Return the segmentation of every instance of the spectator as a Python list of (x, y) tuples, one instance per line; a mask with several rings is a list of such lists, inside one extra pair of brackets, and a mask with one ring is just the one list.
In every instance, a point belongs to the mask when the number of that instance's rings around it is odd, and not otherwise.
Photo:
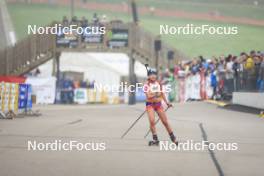
[(245, 88), (246, 90), (250, 90), (254, 89), (255, 85), (254, 74), (254, 68), (255, 66), (254, 61), (251, 56), (252, 56), (254, 52), (252, 51), (251, 50), (251, 54), (252, 55), (248, 56), (246, 54), (247, 58), (245, 62), (244, 68), (245, 74), (244, 73), (245, 79), (244, 78), (246, 86)]
[(238, 59), (237, 56), (234, 56), (233, 59), (234, 64), (233, 64), (234, 80), (234, 91), (236, 91), (240, 89), (241, 89), (241, 84), (240, 86), (241, 80), (241, 64), (240, 64)]
[(259, 84), (258, 90), (260, 91), (258, 92), (264, 92), (264, 57), (262, 56), (260, 65), (259, 74), (258, 80)]
[[(203, 95), (205, 93), (204, 89), (209, 84), (212, 89), (211, 94), (208, 88), (208, 96), (210, 95), (209, 99), (210, 98), (217, 99), (221, 98), (230, 97), (225, 95), (232, 95), (233, 91), (237, 91), (244, 90), (253, 91), (258, 90), (264, 92), (264, 66), (263, 53), (252, 50), (249, 55), (246, 53), (241, 53), (239, 57), (230, 54), (225, 58), (223, 54), (219, 58), (213, 57), (210, 59), (205, 60), (203, 56), (199, 56), (198, 60), (195, 57), (192, 61), (188, 62), (185, 61), (175, 65), (174, 68), (174, 77), (179, 80), (180, 87), (184, 86), (184, 80), (188, 81), (185, 86), (189, 87), (192, 83), (190, 85), (189, 81), (193, 79), (200, 81), (200, 89), (199, 87), (199, 83), (196, 82), (193, 86), (201, 91), (200, 96), (201, 99), (209, 98)], [(190, 76), (194, 77), (190, 79), (185, 79)], [(187, 97), (190, 97), (189, 92), (187, 92)], [(199, 78), (195, 77), (195, 76), (199, 75)], [(184, 90), (179, 92), (184, 93)]]
[(218, 98), (217, 97), (217, 88), (218, 84), (217, 79), (217, 71), (216, 70), (212, 72), (210, 76), (211, 76), (211, 85), (213, 88), (213, 94), (211, 98), (214, 99)]

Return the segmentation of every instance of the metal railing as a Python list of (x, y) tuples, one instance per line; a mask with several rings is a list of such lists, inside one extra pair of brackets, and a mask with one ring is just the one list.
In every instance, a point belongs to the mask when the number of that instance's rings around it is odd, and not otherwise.
[(55, 36), (50, 34), (45, 34), (41, 35), (31, 35), (17, 42), (14, 46), (5, 48), (6, 49), (0, 50), (0, 65), (1, 63), (0, 75), (20, 75), (25, 73), (31, 70), (48, 59), (52, 58), (54, 56), (55, 46)]
[(254, 68), (246, 70), (241, 71), (236, 74), (234, 74), (233, 84), (234, 84), (233, 90), (237, 92), (257, 92), (262, 90), (263, 88), (263, 84), (264, 78), (259, 74), (263, 74), (259, 68), (255, 67)]

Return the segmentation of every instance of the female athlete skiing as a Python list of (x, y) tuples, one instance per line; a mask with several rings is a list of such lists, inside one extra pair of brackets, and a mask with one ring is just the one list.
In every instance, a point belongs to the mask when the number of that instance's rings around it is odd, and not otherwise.
[(149, 68), (147, 73), (148, 77), (148, 79), (144, 86), (144, 90), (146, 95), (146, 111), (147, 111), (150, 124), (150, 129), (152, 133), (153, 137), (153, 141), (149, 141), (149, 145), (158, 145), (159, 143), (155, 125), (155, 110), (166, 129), (170, 137), (171, 141), (178, 145), (178, 142), (177, 142), (172, 129), (169, 123), (168, 124), (168, 119), (164, 110), (162, 106), (162, 101), (164, 101), (168, 107), (172, 107), (172, 104), (168, 102), (166, 98), (161, 84), (158, 82), (157, 77), (157, 73), (156, 69), (153, 69)]

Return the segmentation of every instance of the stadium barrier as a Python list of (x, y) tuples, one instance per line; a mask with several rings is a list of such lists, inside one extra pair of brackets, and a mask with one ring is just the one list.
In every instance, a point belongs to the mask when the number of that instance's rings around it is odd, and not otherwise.
[(121, 100), (119, 96), (102, 90), (89, 89), (83, 88), (76, 88), (78, 89), (74, 89), (74, 103), (81, 104), (94, 103), (111, 104), (117, 104), (121, 102)]
[(205, 100), (213, 98), (217, 99), (217, 95), (219, 98), (219, 91), (214, 89), (211, 85), (211, 80), (210, 76), (205, 76), (202, 74), (198, 73), (194, 75), (185, 76), (181, 76), (168, 83), (169, 84), (171, 85), (172, 91), (169, 93), (168, 98), (170, 101), (181, 102), (181, 103), (189, 101), (198, 100)]
[(250, 70), (245, 70), (237, 72), (234, 76), (231, 81), (231, 84), (233, 83), (233, 85), (231, 85), (230, 84), (231, 90), (238, 92), (264, 92), (264, 79), (262, 75), (260, 73), (259, 68), (256, 67)]
[[(209, 99), (224, 100), (231, 100), (233, 92), (264, 92), (264, 80), (261, 76), (256, 68), (249, 71), (245, 70), (238, 72), (231, 77), (227, 79), (226, 74), (213, 75), (213, 73), (209, 73), (208, 75), (203, 72), (196, 73), (195, 75), (191, 74), (187, 74), (187, 75), (183, 72), (178, 75), (174, 80), (174, 81), (169, 83), (173, 88), (172, 93), (170, 93), (169, 99), (178, 102), (185, 102), (191, 100), (205, 100)], [(214, 76), (214, 82), (212, 82), (212, 76)]]
[(0, 85), (0, 105), (1, 103), (0, 110), (2, 118), (14, 118), (17, 114), (27, 113), (28, 111), (32, 111), (32, 101), (31, 97), (32, 93), (32, 88), (30, 84), (19, 83), (15, 83), (1, 82)]

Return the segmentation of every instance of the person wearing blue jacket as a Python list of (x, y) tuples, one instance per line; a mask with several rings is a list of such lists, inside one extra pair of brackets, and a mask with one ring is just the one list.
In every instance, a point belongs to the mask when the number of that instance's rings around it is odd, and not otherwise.
[(212, 71), (210, 76), (211, 78), (211, 87), (213, 87), (213, 92), (212, 99), (214, 99), (216, 97), (217, 93), (217, 85), (218, 85), (216, 70), (214, 71)]

